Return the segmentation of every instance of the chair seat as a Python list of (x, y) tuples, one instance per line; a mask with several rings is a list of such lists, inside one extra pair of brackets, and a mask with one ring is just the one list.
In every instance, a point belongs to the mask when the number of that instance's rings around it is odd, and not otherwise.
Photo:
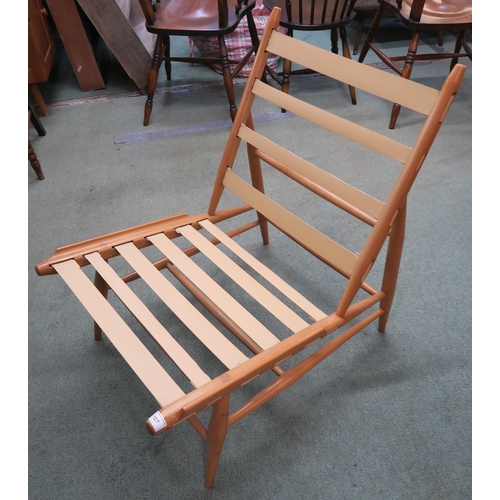
[(217, 35), (219, 36), (228, 34), (235, 30), (241, 18), (241, 13), (251, 9), (255, 6), (255, 2), (250, 2), (246, 8), (243, 4), (239, 15), (236, 14), (237, 0), (228, 0), (228, 19), (225, 27), (219, 27), (219, 12), (217, 2), (211, 1), (209, 2), (198, 0), (187, 2), (184, 0), (167, 0), (157, 5), (157, 11), (155, 12), (156, 20), (154, 25), (146, 23), (146, 28), (150, 33), (169, 35), (210, 36)]
[[(439, 0), (427, 0), (423, 8), (421, 18), (418, 24), (421, 27), (428, 25), (443, 25), (450, 24), (456, 29), (461, 25), (472, 25), (472, 0), (457, 0), (444, 4)], [(386, 2), (399, 11), (401, 20), (406, 24), (404, 20), (408, 20), (408, 25), (413, 24), (410, 20), (410, 12), (412, 4), (412, 0), (402, 0), (401, 9), (398, 9), (396, 0), (390, 0)]]

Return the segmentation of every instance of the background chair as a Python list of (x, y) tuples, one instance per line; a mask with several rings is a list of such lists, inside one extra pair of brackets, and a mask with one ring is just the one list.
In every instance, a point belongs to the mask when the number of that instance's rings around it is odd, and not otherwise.
[[(363, 34), (364, 26), (364, 21), (367, 19), (373, 19), (379, 7), (379, 3), (378, 0), (356, 0), (353, 10), (355, 14), (354, 20), (358, 21), (355, 39), (353, 49), (353, 55), (357, 54), (360, 42)], [(391, 12), (385, 11), (383, 17), (395, 17)]]
[[(472, 28), (472, 0), (378, 0), (380, 5), (367, 34), (359, 56), (359, 62), (363, 62), (368, 50), (372, 49), (377, 56), (386, 64), (404, 78), (410, 78), (414, 61), (427, 60), (451, 59), (450, 71), (457, 62), (459, 57), (467, 57), (472, 61), (472, 50), (465, 40), (466, 31)], [(374, 37), (381, 20), (387, 13), (393, 13), (408, 28), (412, 31), (412, 36), (407, 54), (403, 56), (397, 56), (389, 57), (372, 43)], [(440, 39), (444, 31), (457, 31), (454, 53), (443, 52), (428, 54), (417, 54), (421, 31), (435, 31)], [(389, 128), (393, 129), (399, 115), (401, 107), (400, 103), (395, 103), (392, 110)], [(405, 61), (402, 70), (394, 62)]]
[[(184, 0), (169, 0), (162, 3), (158, 0), (139, 0), (146, 19), (146, 29), (150, 32), (157, 35), (147, 89), (147, 99), (144, 112), (144, 127), (149, 124), (153, 103), (153, 97), (158, 78), (159, 65), (164, 61), (168, 80), (171, 80), (171, 61), (207, 64), (218, 63), (222, 65), (224, 81), (229, 102), (231, 118), (235, 119), (236, 109), (233, 82), (233, 78), (243, 68), (253, 52), (257, 52), (258, 44), (258, 37), (251, 11), (255, 5), (255, 1), (243, 0), (193, 0), (188, 2)], [(219, 41), (220, 57), (216, 58), (196, 57), (171, 57), (170, 52), (170, 35), (175, 36), (195, 37), (200, 36), (217, 36)], [(229, 61), (224, 37), (234, 31), (245, 15), (247, 19), (253, 45), (241, 61)], [(236, 68), (231, 74), (230, 67), (231, 63), (238, 63)]]
[[(346, 26), (351, 22), (355, 15), (353, 8), (356, 0), (264, 0), (264, 4), (271, 11), (275, 6), (282, 10), (280, 25), (288, 29), (288, 35), (293, 36), (293, 31), (312, 31), (331, 30), (331, 52), (338, 54), (338, 44), (339, 32), (342, 43), (342, 49), (344, 58), (352, 59), (347, 40)], [(291, 61), (285, 58), (283, 62), (283, 68), (281, 84), (283, 92), (288, 93), (291, 74), (298, 74), (311, 73), (311, 69), (291, 70)], [(349, 86), (349, 90), (352, 103), (356, 104), (355, 87)]]

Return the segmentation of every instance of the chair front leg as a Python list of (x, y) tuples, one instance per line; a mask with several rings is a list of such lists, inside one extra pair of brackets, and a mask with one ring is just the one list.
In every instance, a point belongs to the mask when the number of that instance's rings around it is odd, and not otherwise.
[(153, 98), (158, 78), (159, 68), (163, 59), (165, 44), (165, 37), (161, 35), (158, 35), (156, 40), (148, 82), (147, 91), (147, 98), (144, 111), (144, 118), (143, 125), (146, 126), (149, 124), (150, 117), (153, 105)]
[[(409, 79), (412, 71), (413, 65), (418, 47), (419, 39), (420, 35), (419, 31), (415, 31), (413, 34), (407, 54), (404, 66), (401, 75), (402, 78)], [(401, 109), (401, 104), (394, 104), (392, 109), (390, 122), (389, 126), (390, 130), (394, 128)]]
[(213, 405), (212, 413), (208, 428), (207, 439), (207, 454), (205, 478), (205, 485), (208, 489), (212, 487), (224, 442), (228, 427), (229, 401), (229, 395), (225, 395)]

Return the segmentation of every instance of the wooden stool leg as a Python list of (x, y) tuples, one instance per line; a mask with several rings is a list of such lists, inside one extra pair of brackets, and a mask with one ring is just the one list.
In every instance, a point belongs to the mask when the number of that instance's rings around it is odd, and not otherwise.
[(41, 168), (40, 164), (32, 146), (31, 142), (28, 140), (28, 158), (32, 167), (36, 174), (38, 179), (41, 180), (45, 179), (44, 175)]
[(384, 310), (383, 315), (379, 318), (378, 331), (384, 333), (389, 316), (395, 292), (403, 247), (405, 234), (406, 218), (406, 207), (407, 205), (406, 200), (396, 217), (392, 227), (389, 239), (387, 254), (382, 285), (381, 290), (387, 295), (382, 299), (380, 307)]
[(213, 405), (212, 413), (208, 428), (207, 439), (207, 455), (205, 479), (205, 486), (208, 488), (212, 487), (214, 481), (217, 468), (228, 427), (229, 399), (229, 395), (225, 395)]

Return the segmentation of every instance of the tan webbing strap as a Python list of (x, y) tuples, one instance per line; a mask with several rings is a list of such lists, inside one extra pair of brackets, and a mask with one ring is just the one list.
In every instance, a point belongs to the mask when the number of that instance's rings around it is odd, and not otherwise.
[(305, 321), (240, 267), (218, 248), (209, 241), (201, 234), (191, 226), (187, 225), (176, 229), (181, 234), (204, 254), (208, 258), (272, 314), (277, 318), (291, 330), (294, 332), (300, 331), (310, 325)]
[(359, 125), (294, 97), (272, 87), (257, 80), (254, 85), (252, 91), (254, 94), (273, 103), (282, 108), (286, 109), (299, 116), (326, 129), (331, 131), (400, 162), (404, 164), (411, 150), (411, 148), (390, 138)]
[(391, 102), (395, 102), (403, 106), (428, 116), (439, 95), (439, 91), (410, 80), (404, 79), (398, 76), (364, 64), (360, 64), (349, 59), (308, 44), (302, 41), (274, 31), (267, 47), (268, 51), (275, 54), (364, 91), (374, 94)]
[(239, 177), (228, 168), (222, 184), (262, 214), (271, 222), (309, 250), (346, 276), (350, 276), (358, 257), (356, 255), (329, 238), (272, 200)]
[(147, 284), (208, 349), (223, 363), (230, 369), (249, 359), (215, 328), (165, 277), (154, 266), (132, 243), (116, 246), (119, 252), (136, 271)]
[(189, 379), (194, 387), (200, 387), (211, 380), (175, 339), (171, 335), (144, 304), (106, 261), (102, 258), (98, 252), (85, 255), (85, 257), (92, 265), (144, 328), (157, 342), (165, 352), (179, 368)]
[(325, 318), (326, 314), (318, 308), (287, 283), (238, 244), (234, 240), (228, 236), (220, 229), (208, 220), (205, 220), (198, 223), (208, 231), (229, 249), (282, 293), (316, 321)]
[(264, 350), (278, 343), (279, 339), (273, 334), (198, 266), (178, 247), (162, 233), (147, 238), (175, 265), (175, 266), (239, 326)]
[(259, 150), (274, 158), (296, 172), (322, 187), (334, 195), (343, 199), (376, 219), (383, 207), (383, 203), (376, 199), (355, 188), (298, 156), (244, 125), (240, 125), (239, 136), (245, 141), (256, 147)]
[(55, 269), (112, 342), (123, 357), (156, 399), (160, 405), (164, 406), (182, 397), (184, 393), (141, 342), (110, 304), (96, 288), (74, 260), (70, 260), (53, 265)]

